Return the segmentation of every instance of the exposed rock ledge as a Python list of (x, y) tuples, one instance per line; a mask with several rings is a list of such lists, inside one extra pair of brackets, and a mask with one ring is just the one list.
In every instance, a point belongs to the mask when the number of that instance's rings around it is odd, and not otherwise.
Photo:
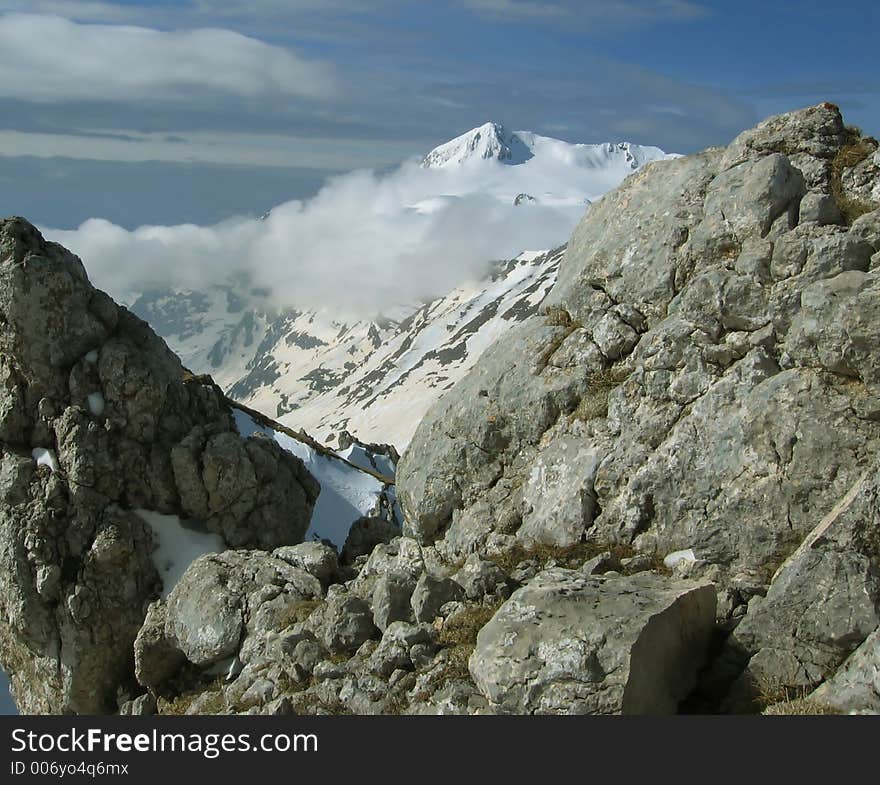
[[(0, 227), (0, 656), (23, 712), (456, 713), (595, 713), (748, 710), (793, 698), (812, 710), (875, 711), (880, 704), (877, 675), (880, 613), (880, 252), (880, 174), (876, 142), (845, 127), (836, 106), (825, 104), (767, 120), (725, 148), (647, 166), (590, 208), (569, 245), (548, 310), (502, 337), (425, 418), (400, 465), (397, 482), (407, 520), (405, 534), (343, 564), (326, 544), (300, 543), (318, 490), (300, 463), (264, 439), (241, 439), (215, 387), (184, 378), (179, 363), (147, 327), (90, 286), (80, 262), (18, 219)], [(152, 531), (134, 509), (196, 519), (231, 549), (198, 557), (164, 599), (150, 554)]]

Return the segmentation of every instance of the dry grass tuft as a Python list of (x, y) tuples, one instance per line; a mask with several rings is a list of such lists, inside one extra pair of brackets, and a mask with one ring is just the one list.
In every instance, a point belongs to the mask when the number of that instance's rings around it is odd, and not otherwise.
[(570, 327), (574, 322), (571, 315), (566, 309), (555, 306), (549, 306), (545, 312), (545, 324), (549, 326), (555, 326)]
[[(487, 557), (508, 574), (518, 565), (524, 561), (537, 560), (541, 570), (552, 561), (558, 566), (568, 569), (577, 569), (587, 561), (604, 552), (610, 552), (609, 570), (622, 571), (621, 560), (639, 555), (630, 544), (618, 543), (611, 544), (591, 541), (566, 546), (536, 544), (525, 546), (519, 543), (504, 551)], [(651, 569), (664, 574), (670, 574), (670, 570), (665, 566), (661, 553), (651, 554)]]
[(286, 607), (279, 617), (278, 623), (279, 629), (285, 629), (295, 624), (304, 622), (312, 613), (318, 607), (323, 604), (323, 600), (315, 599), (310, 599), (292, 603)]
[(758, 680), (755, 685), (757, 693), (755, 699), (756, 705), (761, 714), (771, 716), (820, 715), (841, 713), (834, 708), (808, 697), (810, 690), (803, 686), (795, 687), (785, 684), (778, 680), (765, 677)]
[(157, 701), (158, 713), (162, 715), (184, 715), (196, 699), (207, 696), (206, 700), (201, 704), (199, 713), (203, 715), (226, 714), (226, 703), (222, 688), (223, 678), (219, 677), (211, 686), (207, 685), (202, 689), (196, 689), (181, 694), (169, 699), (160, 696)]
[(475, 605), (455, 614), (445, 621), (439, 632), (438, 641), (447, 650), (446, 659), (442, 668), (433, 673), (427, 690), (416, 696), (416, 700), (426, 700), (448, 682), (461, 680), (472, 681), (468, 667), (468, 662), (474, 650), (478, 633), (493, 617), (502, 603), (499, 602), (487, 605)]
[(795, 699), (772, 704), (764, 709), (762, 714), (766, 716), (790, 716), (813, 715), (836, 715), (841, 713), (832, 707), (811, 699), (805, 698), (803, 699)]
[(877, 141), (871, 137), (862, 136), (860, 130), (850, 126), (847, 130), (847, 141), (839, 150), (832, 162), (831, 169), (831, 186), (832, 194), (848, 225), (862, 215), (877, 209), (878, 205), (865, 200), (857, 199), (846, 194), (842, 180), (844, 171), (855, 167), (874, 153), (878, 147)]
[(628, 378), (631, 372), (628, 368), (618, 366), (603, 370), (592, 374), (588, 388), (575, 409), (570, 416), (570, 420), (576, 420), (587, 421), (606, 417), (608, 410), (608, 401), (610, 392)]

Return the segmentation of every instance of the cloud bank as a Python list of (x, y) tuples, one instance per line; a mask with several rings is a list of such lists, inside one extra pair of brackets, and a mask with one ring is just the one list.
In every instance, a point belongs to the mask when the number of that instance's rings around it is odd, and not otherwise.
[[(347, 316), (373, 316), (447, 292), (464, 281), (482, 278), (490, 260), (511, 258), (521, 251), (549, 248), (565, 241), (585, 210), (583, 198), (573, 195), (584, 188), (584, 172), (561, 161), (555, 163), (568, 181), (558, 180), (551, 164), (529, 175), (528, 165), (509, 167), (484, 161), (469, 169), (442, 170), (424, 169), (414, 160), (385, 176), (361, 170), (331, 180), (313, 199), (289, 201), (274, 208), (264, 219), (234, 219), (212, 226), (146, 226), (130, 231), (104, 220), (92, 219), (71, 231), (45, 230), (46, 234), (81, 256), (94, 283), (119, 299), (130, 302), (134, 293), (153, 288), (174, 287), (196, 289), (234, 277), (247, 279), (251, 287), (267, 288), (276, 306), (327, 307)], [(513, 197), (528, 180), (539, 199), (552, 181), (555, 191), (549, 203), (514, 206)]]
[(172, 100), (189, 99), (200, 93), (220, 93), (249, 98), (274, 95), (319, 98), (331, 96), (338, 89), (332, 70), (325, 64), (305, 60), (290, 51), (229, 30), (210, 28), (166, 32), (144, 27), (76, 23), (62, 17), (16, 13), (0, 17), (0, 96), (36, 102)]

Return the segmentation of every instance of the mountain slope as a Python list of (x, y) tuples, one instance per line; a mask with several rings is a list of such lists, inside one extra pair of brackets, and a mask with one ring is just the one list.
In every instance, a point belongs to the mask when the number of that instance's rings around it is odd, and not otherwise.
[(138, 315), (162, 329), (175, 331), (164, 335), (189, 369), (208, 371), (233, 399), (273, 414), (294, 430), (304, 429), (322, 442), (347, 429), (365, 440), (392, 443), (402, 451), (429, 405), (473, 365), (488, 345), (515, 323), (535, 313), (555, 280), (564, 248), (544, 253), (525, 253), (513, 260), (494, 265), (490, 279), (457, 288), (446, 296), (409, 310), (405, 318), (342, 322), (323, 311), (273, 313), (268, 309), (254, 308), (241, 312), (224, 311), (227, 294), (222, 286), (200, 292), (184, 291), (143, 294), (131, 307)]

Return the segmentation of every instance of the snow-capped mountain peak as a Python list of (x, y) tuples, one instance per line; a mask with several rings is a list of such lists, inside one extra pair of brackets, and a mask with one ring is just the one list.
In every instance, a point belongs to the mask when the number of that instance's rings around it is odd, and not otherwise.
[[(385, 254), (399, 253), (411, 243), (413, 227), (429, 239), (434, 229), (473, 219), (472, 205), (481, 205), (482, 215), (507, 217), (491, 225), (511, 248), (498, 252), (486, 245), (486, 257), (506, 262), (476, 260), (470, 277), (432, 299), (393, 292), (381, 310), (385, 319), (341, 318), (337, 309), (317, 304), (286, 307), (275, 303), (248, 282), (219, 281), (200, 290), (147, 290), (131, 298), (131, 310), (154, 325), (193, 371), (210, 373), (231, 398), (272, 414), (295, 433), (303, 429), (325, 443), (346, 431), (368, 440), (405, 447), (429, 406), (467, 372), (496, 337), (515, 323), (536, 314), (554, 282), (563, 252), (560, 247), (588, 206), (644, 164), (668, 157), (661, 149), (620, 142), (577, 144), (525, 131), (509, 132), (499, 123), (486, 123), (434, 149), (422, 160), (423, 170), (408, 160), (382, 195), (384, 215), (402, 215), (400, 246), (391, 234)], [(426, 244), (423, 265), (442, 263)], [(553, 248), (557, 250), (519, 253), (523, 248)], [(527, 234), (516, 233), (523, 226), (532, 226)]]
[(516, 133), (509, 132), (500, 123), (488, 122), (435, 148), (423, 158), (422, 165), (427, 168), (434, 168), (461, 165), (472, 160), (495, 160), (508, 164), (520, 164), (531, 158), (533, 154), (531, 150)]
[(560, 164), (590, 169), (614, 169), (623, 172), (634, 170), (648, 162), (671, 156), (658, 148), (639, 145), (624, 141), (589, 144), (576, 144), (526, 131), (510, 132), (500, 123), (488, 122), (465, 133), (433, 149), (422, 160), (422, 166), (431, 169), (447, 169), (470, 165), (474, 162), (494, 161), (511, 166), (532, 162), (528, 169)]

